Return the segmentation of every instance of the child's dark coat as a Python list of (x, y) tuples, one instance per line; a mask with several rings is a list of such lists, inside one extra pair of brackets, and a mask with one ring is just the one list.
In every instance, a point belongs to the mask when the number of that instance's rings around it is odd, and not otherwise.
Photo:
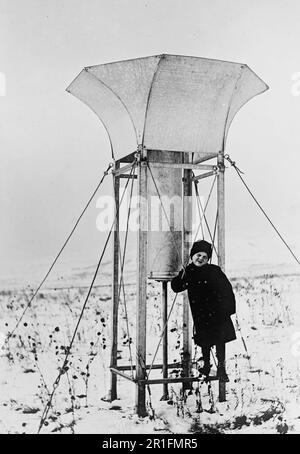
[(171, 287), (174, 292), (180, 292), (187, 289), (194, 323), (195, 332), (194, 337), (195, 343), (201, 346), (211, 346), (216, 344), (229, 342), (236, 339), (235, 331), (230, 316), (235, 313), (235, 297), (230, 282), (219, 266), (208, 264), (198, 267), (193, 264), (189, 264), (186, 268), (185, 274), (183, 270), (171, 281)]

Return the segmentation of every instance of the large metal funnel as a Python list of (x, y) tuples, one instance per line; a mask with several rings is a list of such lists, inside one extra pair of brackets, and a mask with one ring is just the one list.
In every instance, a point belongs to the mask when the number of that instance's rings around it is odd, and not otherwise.
[(103, 122), (109, 136), (113, 154), (116, 160), (135, 150), (138, 145), (142, 144), (148, 149), (178, 151), (195, 153), (193, 162), (197, 162), (201, 153), (216, 153), (223, 149), (230, 124), (237, 111), (250, 99), (268, 89), (267, 85), (245, 64), (195, 57), (168, 55), (160, 55), (86, 67), (66, 89), (89, 106)]

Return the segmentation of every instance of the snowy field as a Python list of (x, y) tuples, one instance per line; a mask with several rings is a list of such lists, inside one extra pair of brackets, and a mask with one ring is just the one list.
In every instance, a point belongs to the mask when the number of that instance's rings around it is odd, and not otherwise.
[[(248, 278), (230, 276), (237, 298), (237, 316), (232, 316), (237, 332), (237, 340), (227, 345), (227, 367), (230, 380), (227, 386), (227, 402), (218, 403), (217, 382), (212, 382), (211, 389), (203, 382), (195, 382), (192, 390), (182, 394), (180, 384), (169, 384), (169, 400), (161, 401), (162, 385), (150, 385), (151, 396), (147, 393), (148, 418), (138, 418), (134, 412), (135, 384), (118, 377), (118, 400), (110, 403), (105, 400), (110, 386), (109, 358), (111, 333), (110, 316), (111, 303), (110, 266), (107, 262), (100, 271), (101, 277), (92, 292), (69, 357), (68, 365), (55, 391), (47, 417), (40, 433), (150, 434), (237, 433), (300, 433), (300, 275), (291, 272), (268, 274), (247, 273)], [(90, 281), (91, 270), (78, 271), (77, 275), (67, 281), (59, 280), (55, 286), (45, 285), (36, 298), (9, 343), (3, 346), (4, 336), (14, 327), (34, 290), (29, 287), (13, 289), (2, 287), (0, 294), (1, 375), (0, 380), (0, 433), (8, 434), (37, 433), (42, 416), (62, 364), (88, 289), (84, 283)], [(126, 277), (125, 298), (132, 344), (128, 340), (123, 294), (120, 303), (119, 364), (130, 365), (130, 354), (135, 360), (135, 274), (133, 270)], [(162, 328), (160, 284), (149, 282), (147, 314), (148, 331), (147, 336), (148, 364), (152, 362)], [(182, 341), (182, 298), (178, 295), (169, 323), (169, 364), (180, 360)], [(193, 351), (193, 359), (200, 364), (200, 350)], [(151, 370), (150, 378), (161, 377), (161, 371)], [(172, 377), (178, 376), (179, 370), (170, 368), (169, 372)], [(169, 290), (169, 308), (176, 295)], [(161, 349), (154, 362), (161, 362)]]

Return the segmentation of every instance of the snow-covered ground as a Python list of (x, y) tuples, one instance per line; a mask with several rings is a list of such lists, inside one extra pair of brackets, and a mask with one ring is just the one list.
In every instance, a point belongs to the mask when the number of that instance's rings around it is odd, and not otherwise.
[[(224, 433), (300, 433), (300, 275), (282, 267), (274, 274), (265, 274), (256, 268), (239, 275), (230, 273), (237, 299), (237, 317), (233, 316), (238, 339), (227, 346), (227, 365), (230, 381), (227, 386), (227, 402), (218, 403), (218, 382), (212, 382), (211, 390), (206, 383), (194, 383), (193, 390), (182, 395), (180, 384), (169, 385), (169, 400), (161, 401), (162, 385), (150, 385), (151, 396), (147, 393), (148, 418), (138, 418), (134, 412), (135, 384), (118, 377), (118, 399), (110, 403), (105, 400), (110, 387), (110, 373), (109, 369), (111, 328), (110, 321), (111, 299), (111, 265), (107, 261), (101, 269), (84, 314), (69, 358), (68, 369), (62, 376), (53, 398), (50, 410), (41, 433), (95, 433), (102, 434), (159, 433), (163, 434)], [(43, 411), (47, 404), (73, 332), (91, 280), (92, 267), (73, 272), (66, 278), (45, 284), (7, 345), (2, 347), (0, 361), (1, 368), (0, 387), (0, 433), (37, 433)], [(130, 355), (135, 359), (135, 325), (136, 313), (135, 290), (135, 269), (132, 263), (125, 277), (126, 289), (126, 307), (129, 323), (129, 335), (132, 339), (130, 353), (123, 296), (120, 303), (119, 364), (130, 364)], [(7, 332), (13, 329), (33, 291), (30, 287), (13, 289), (12, 282), (9, 287), (2, 286), (0, 294), (0, 334), (2, 343)], [(148, 364), (152, 362), (162, 328), (160, 286), (157, 282), (149, 282), (148, 291), (147, 338)], [(169, 363), (180, 361), (182, 342), (182, 298), (178, 295), (169, 323)], [(161, 377), (161, 371), (151, 370), (150, 378)], [(179, 373), (177, 368), (170, 368), (170, 374), (173, 378)], [(193, 350), (194, 359), (199, 362), (200, 350)], [(169, 308), (175, 295), (169, 290)], [(154, 362), (161, 363), (160, 348)]]

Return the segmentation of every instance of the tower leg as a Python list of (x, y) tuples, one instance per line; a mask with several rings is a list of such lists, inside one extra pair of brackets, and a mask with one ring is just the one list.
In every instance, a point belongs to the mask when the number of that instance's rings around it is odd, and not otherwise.
[[(119, 177), (114, 175), (113, 180), (115, 204), (115, 222), (113, 234), (113, 270), (112, 293), (112, 315), (111, 328), (112, 336), (111, 353), (110, 366), (116, 368), (117, 366), (117, 357), (118, 335), (118, 318), (119, 296), (119, 246), (120, 248), (119, 239), (119, 192), (120, 182)], [(109, 396), (110, 401), (117, 399), (117, 376), (111, 371), (111, 378)], [(116, 163), (115, 169), (119, 168), (119, 163)]]
[[(168, 323), (167, 325), (168, 309), (167, 288), (168, 282), (163, 280), (162, 285), (162, 325), (164, 329), (163, 338), (163, 369), (162, 367), (163, 378), (168, 378)], [(169, 400), (168, 389), (168, 384), (164, 382), (163, 387), (163, 395), (161, 400)]]
[[(139, 209), (139, 218), (138, 241), (137, 249), (138, 257), (137, 284), (137, 288), (136, 292), (137, 298), (137, 314), (136, 349), (137, 353), (136, 360), (136, 380), (144, 380), (146, 377), (146, 308), (147, 286), (147, 231), (148, 227), (147, 222), (147, 167), (146, 162), (138, 161), (138, 187)], [(144, 384), (136, 382), (136, 397), (135, 402), (137, 415), (143, 417), (147, 415), (146, 407), (146, 389)], [(146, 151), (144, 150), (140, 153), (143, 153), (142, 157), (146, 158)]]
[[(192, 238), (192, 171), (186, 168), (183, 172), (183, 242), (182, 240), (183, 248), (182, 255), (183, 259), (183, 263), (187, 264)], [(188, 297), (185, 291), (183, 298), (183, 347), (182, 368), (183, 376), (186, 377), (190, 375), (191, 347), (191, 340), (192, 328)], [(183, 389), (191, 388), (193, 384), (185, 383), (183, 385)], [(187, 153), (184, 157), (185, 162), (189, 162), (189, 156)]]
[[(223, 151), (218, 154), (218, 158), (219, 172), (217, 182), (217, 189), (218, 211), (218, 264), (224, 272), (225, 270), (225, 182), (224, 173), (225, 169), (224, 162), (224, 155)], [(222, 402), (226, 401), (226, 383), (219, 380), (219, 401)]]

